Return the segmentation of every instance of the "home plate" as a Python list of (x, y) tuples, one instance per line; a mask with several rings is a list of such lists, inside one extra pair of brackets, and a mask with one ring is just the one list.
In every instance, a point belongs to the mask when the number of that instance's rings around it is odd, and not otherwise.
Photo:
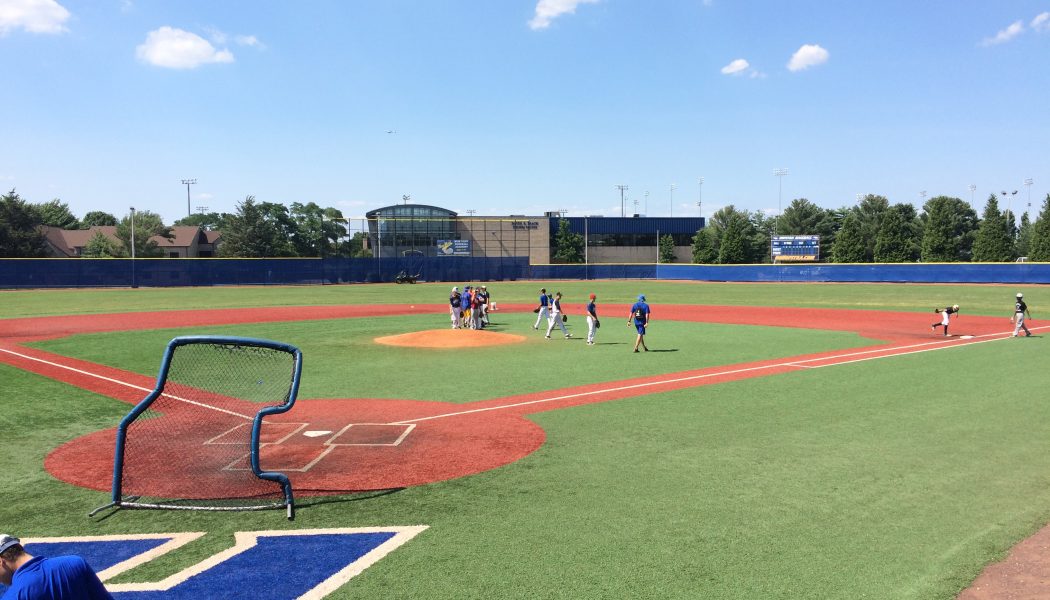
[(976, 336), (970, 335), (964, 335), (960, 336), (960, 339), (972, 339)]
[(302, 434), (307, 437), (312, 438), (320, 437), (332, 434), (332, 431), (322, 430), (312, 430), (310, 431), (306, 431)]

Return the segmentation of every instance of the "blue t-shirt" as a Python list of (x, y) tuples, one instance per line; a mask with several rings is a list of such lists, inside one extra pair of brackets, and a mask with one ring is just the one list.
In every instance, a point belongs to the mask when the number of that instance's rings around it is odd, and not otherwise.
[(469, 309), (471, 304), (471, 295), (469, 290), (463, 293), (460, 300), (461, 302), (461, 308), (465, 309)]
[(548, 298), (545, 294), (541, 294), (539, 298), (539, 303), (541, 307), (547, 307), (548, 305)]
[(586, 306), (586, 313), (591, 316), (597, 318), (596, 311), (596, 307), (595, 302), (591, 301)]
[(6, 591), (0, 600), (35, 600), (39, 599), (60, 600), (114, 600), (89, 565), (80, 556), (60, 556), (55, 558), (34, 557), (15, 571), (10, 588)]
[(643, 323), (647, 321), (648, 316), (650, 313), (650, 308), (644, 301), (640, 301), (631, 306), (631, 312), (633, 319), (637, 322)]

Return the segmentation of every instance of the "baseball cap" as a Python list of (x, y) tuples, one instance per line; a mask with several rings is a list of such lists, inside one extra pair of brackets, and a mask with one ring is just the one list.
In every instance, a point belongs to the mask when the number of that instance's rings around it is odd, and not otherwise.
[(596, 299), (596, 295), (593, 293), (592, 292), (589, 296), (589, 299), (593, 300)]
[(454, 292), (458, 292), (458, 286), (454, 286), (451, 291)]
[(541, 288), (540, 290), (542, 293), (546, 293), (546, 289), (545, 288)]
[(1, 553), (16, 545), (21, 544), (19, 539), (6, 534), (0, 534), (0, 553)]
[(953, 309), (957, 310), (959, 309), (959, 305), (958, 304), (954, 304), (956, 305), (953, 305)]
[(645, 299), (646, 299), (644, 294), (638, 296), (638, 301), (645, 301)]
[(1016, 296), (1018, 298), (1022, 298), (1023, 296), (1023, 294), (1021, 293), (1017, 293)]
[(481, 287), (481, 289), (487, 289), (487, 286), (483, 285), (479, 287)]

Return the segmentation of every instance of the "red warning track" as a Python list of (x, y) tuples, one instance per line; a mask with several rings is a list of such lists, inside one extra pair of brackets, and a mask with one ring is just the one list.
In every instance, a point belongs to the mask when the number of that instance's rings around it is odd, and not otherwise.
[[(541, 446), (546, 436), (541, 428), (524, 416), (537, 412), (761, 376), (948, 347), (1006, 337), (1005, 320), (968, 316), (953, 324), (953, 333), (974, 338), (932, 336), (926, 314), (790, 308), (699, 306), (659, 306), (659, 320), (777, 326), (857, 332), (875, 342), (870, 347), (702, 369), (487, 400), (467, 404), (381, 399), (299, 399), (290, 412), (267, 419), (263, 431), (261, 462), (264, 469), (287, 473), (298, 494), (325, 494), (414, 486), (482, 472), (521, 459)], [(386, 305), (371, 307), (294, 307), (115, 314), (0, 320), (0, 362), (130, 403), (137, 403), (154, 387), (154, 378), (24, 347), (23, 342), (91, 332), (383, 316), (445, 312), (445, 306)], [(109, 490), (112, 474), (115, 428), (85, 435), (54, 450), (44, 463), (50, 473), (64, 481), (91, 489)], [(177, 454), (207, 453), (207, 445), (243, 429), (257, 406), (231, 399), (204, 424), (184, 430)], [(178, 461), (159, 461), (149, 467), (157, 471), (155, 488), (138, 492), (158, 496), (186, 495), (187, 486)], [(187, 422), (188, 413), (176, 407), (165, 413), (174, 427)], [(201, 497), (210, 495), (208, 481), (193, 482)], [(503, 305), (503, 311), (531, 311), (531, 306)], [(627, 306), (605, 306), (609, 314), (627, 313)]]

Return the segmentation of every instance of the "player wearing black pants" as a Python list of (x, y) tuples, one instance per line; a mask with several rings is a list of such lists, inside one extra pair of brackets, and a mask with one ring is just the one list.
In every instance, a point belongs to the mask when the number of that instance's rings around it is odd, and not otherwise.
[(959, 305), (956, 304), (942, 309), (938, 308), (934, 309), (934, 312), (942, 314), (942, 319), (940, 323), (935, 323), (930, 326), (935, 332), (938, 326), (943, 326), (943, 335), (948, 337), (949, 319), (950, 315), (955, 314), (957, 319), (959, 311)]

